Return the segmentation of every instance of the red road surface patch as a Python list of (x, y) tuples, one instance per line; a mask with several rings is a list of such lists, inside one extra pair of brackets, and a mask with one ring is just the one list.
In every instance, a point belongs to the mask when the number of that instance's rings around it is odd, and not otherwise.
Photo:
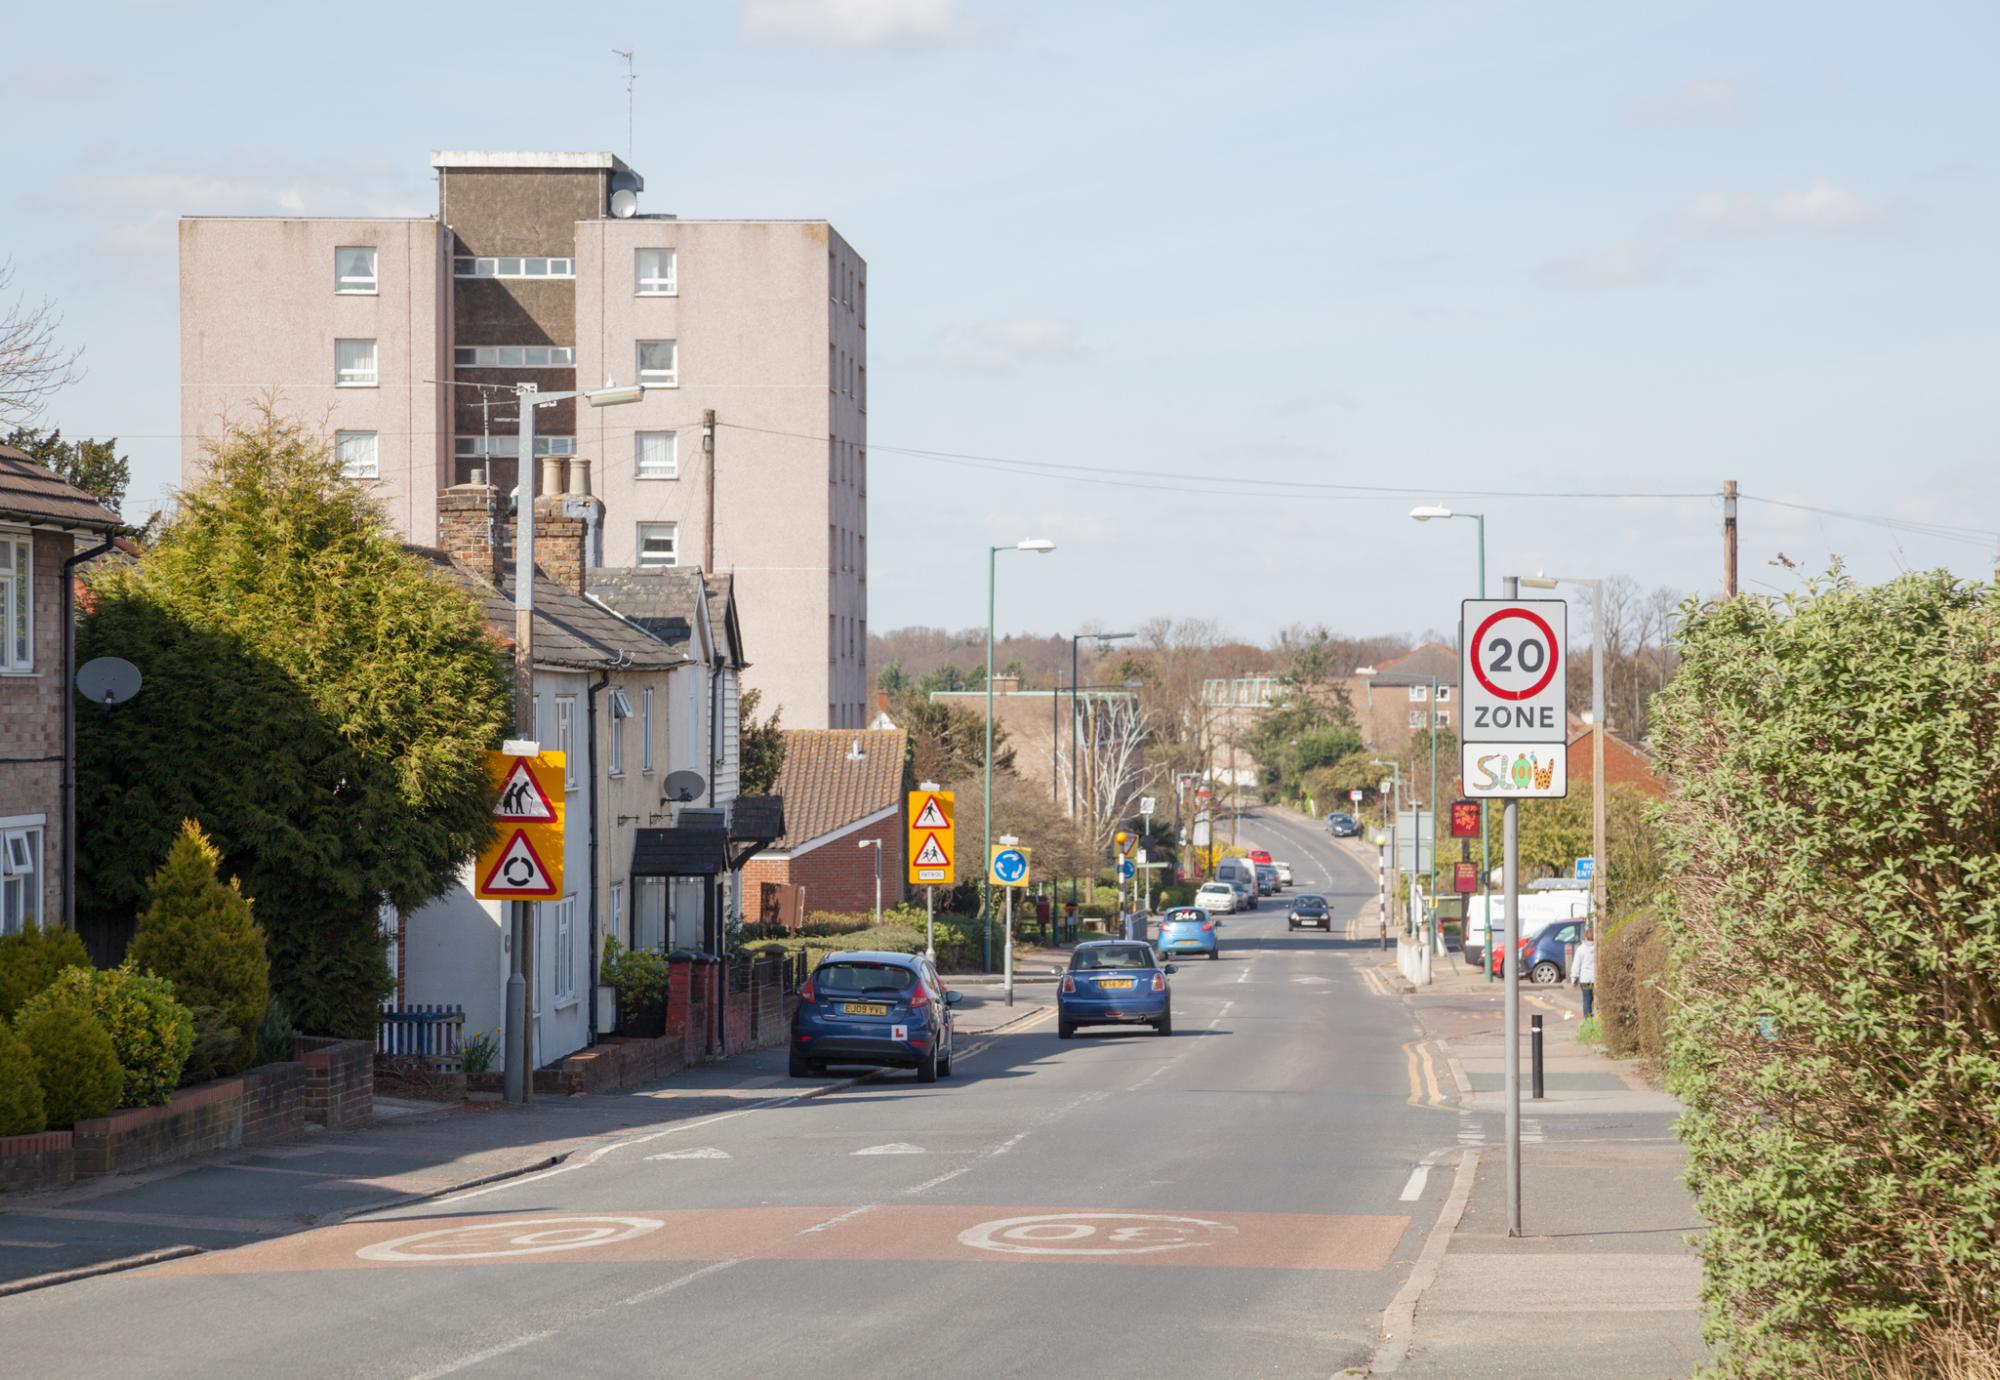
[(835, 1206), (479, 1215), (351, 1223), (171, 1263), (148, 1272), (148, 1277), (368, 1269), (433, 1269), (514, 1264), (611, 1263), (737, 1259), (856, 1261), (972, 1261), (1376, 1272), (1388, 1265), (1409, 1217), (997, 1206), (897, 1205), (845, 1209)]

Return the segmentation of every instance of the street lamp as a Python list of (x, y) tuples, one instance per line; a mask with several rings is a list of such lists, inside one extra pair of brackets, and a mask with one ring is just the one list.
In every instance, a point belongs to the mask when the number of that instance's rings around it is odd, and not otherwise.
[(1554, 589), (1563, 583), (1590, 587), (1592, 603), (1592, 722), (1593, 734), (1592, 791), (1592, 833), (1593, 837), (1592, 912), (1599, 939), (1607, 920), (1605, 764), (1605, 717), (1603, 661), (1602, 580), (1597, 578), (1536, 576), (1520, 578), (1520, 584), (1537, 589)]
[(882, 925), (882, 841), (879, 839), (861, 840), (857, 846), (864, 849), (875, 848), (874, 867), (874, 921), (877, 928)]
[[(992, 848), (992, 776), (994, 733), (993, 685), (995, 589), (997, 556), (1002, 551), (1014, 550), (1045, 554), (1055, 550), (1055, 542), (1042, 538), (1028, 538), (1010, 546), (989, 546), (988, 616), (986, 630), (986, 649), (983, 852), (982, 861), (990, 860)], [(981, 879), (982, 966), (990, 972), (992, 927), (990, 882)]]
[[(533, 676), (534, 550), (536, 458), (534, 452), (536, 407), (580, 397), (594, 407), (634, 403), (643, 397), (642, 387), (618, 387), (609, 379), (601, 390), (542, 392), (534, 382), (515, 385), (519, 423), (517, 491), (521, 495), (516, 517), (515, 604), (515, 731), (520, 739), (533, 740), (536, 733)], [(524, 961), (534, 940), (532, 902), (513, 901), (510, 973), (506, 985), (505, 1025), (507, 1034), (503, 1072), (504, 1095), (509, 1102), (527, 1102), (532, 1096), (533, 1035)]]
[[(1386, 767), (1392, 771), (1391, 789), (1390, 844), (1392, 869), (1400, 879), (1401, 874), (1399, 828), (1401, 797), (1400, 763), (1382, 759), (1371, 759), (1370, 765)], [(1385, 916), (1385, 939), (1386, 943), (1386, 920)]]
[(1436, 505), (1421, 505), (1410, 510), (1410, 517), (1420, 522), (1443, 519), (1458, 518), (1474, 520), (1477, 525), (1478, 578), (1477, 583), (1478, 597), (1482, 599), (1486, 597), (1485, 578), (1485, 547), (1484, 514), (1456, 512), (1447, 507)]
[[(1136, 638), (1137, 633), (1072, 634), (1072, 674), (1070, 682), (1071, 709), (1072, 785), (1070, 801), (1070, 816), (1073, 822), (1078, 819), (1079, 799), (1078, 785), (1079, 777), (1078, 710), (1077, 697), (1080, 677), (1078, 647), (1081, 640), (1093, 639), (1098, 642), (1100, 654), (1111, 642)], [(1071, 903), (1077, 902), (1077, 877), (1071, 876)]]

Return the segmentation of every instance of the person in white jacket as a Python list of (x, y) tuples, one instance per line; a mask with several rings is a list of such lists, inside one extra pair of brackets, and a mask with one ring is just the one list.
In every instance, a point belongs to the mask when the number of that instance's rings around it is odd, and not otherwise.
[(1587, 927), (1575, 954), (1570, 976), (1570, 983), (1581, 986), (1584, 1018), (1590, 1018), (1594, 1012), (1595, 948), (1594, 927)]

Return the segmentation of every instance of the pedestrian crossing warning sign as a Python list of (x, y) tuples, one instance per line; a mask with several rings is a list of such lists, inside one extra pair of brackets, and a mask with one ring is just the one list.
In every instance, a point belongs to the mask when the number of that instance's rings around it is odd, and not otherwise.
[(560, 815), (534, 769), (534, 758), (514, 757), (501, 785), (494, 813), (497, 818), (516, 823), (556, 823)]
[(918, 885), (952, 885), (955, 881), (954, 849), (955, 845), (954, 817), (956, 797), (952, 791), (920, 790), (908, 794), (907, 807), (909, 819), (906, 854), (909, 884)]
[(552, 899), (560, 895), (560, 854), (548, 849), (556, 864), (552, 869), (526, 828), (514, 828), (490, 862), (482, 855), (477, 893), (480, 899)]
[(914, 865), (919, 868), (933, 868), (948, 867), (951, 861), (940, 845), (936, 834), (927, 834), (921, 847), (914, 860)]
[(924, 802), (911, 827), (916, 830), (932, 831), (952, 828), (951, 822), (940, 807), (938, 795), (930, 794), (925, 797)]

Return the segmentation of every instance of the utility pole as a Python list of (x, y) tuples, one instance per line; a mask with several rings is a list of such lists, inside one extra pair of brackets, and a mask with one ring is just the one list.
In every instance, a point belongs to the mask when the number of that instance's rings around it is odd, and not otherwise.
[[(517, 466), (514, 573), (516, 617), (514, 679), (516, 736), (531, 741), (537, 738), (533, 667), (535, 492), (535, 435), (538, 388), (526, 382), (518, 387), (519, 451)], [(509, 975), (506, 986), (503, 1093), (509, 1103), (527, 1103), (533, 1096), (534, 1046), (529, 992), (532, 976), (533, 902), (517, 900), (509, 903), (511, 914)]]
[[(1737, 481), (1727, 480), (1723, 484), (1724, 590), (1724, 598), (1735, 598), (1738, 592), (1738, 572)], [(1598, 640), (1594, 632), (1593, 641)]]
[(704, 462), (705, 503), (706, 507), (703, 558), (706, 569), (711, 576), (719, 570), (715, 549), (716, 497), (715, 438), (716, 415), (714, 409), (705, 409), (703, 416), (702, 443)]

